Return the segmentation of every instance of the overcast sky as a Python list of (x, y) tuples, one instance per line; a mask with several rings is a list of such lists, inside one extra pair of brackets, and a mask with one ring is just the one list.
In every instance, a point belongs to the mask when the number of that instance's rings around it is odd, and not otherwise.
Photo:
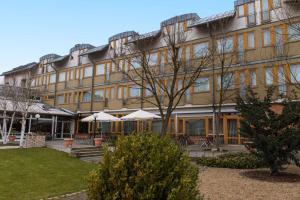
[(234, 9), (234, 0), (25, 0), (6, 0), (1, 2), (0, 7), (0, 46), (0, 73), (8, 70), (14, 67), (36, 61), (42, 56), (49, 53), (55, 53), (61, 55), (68, 54), (70, 48), (79, 43), (89, 43), (95, 46), (106, 44), (110, 36), (122, 32), (132, 30), (142, 33), (158, 30), (160, 26), (160, 22), (174, 16), (192, 12), (196, 12), (200, 17), (204, 17), (221, 12)]

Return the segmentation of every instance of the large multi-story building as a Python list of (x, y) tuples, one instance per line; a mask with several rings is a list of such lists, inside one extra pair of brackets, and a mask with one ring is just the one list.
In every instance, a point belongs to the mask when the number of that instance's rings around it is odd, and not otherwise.
[[(231, 54), (232, 61), (228, 64), (229, 71), (224, 75), (232, 77), (229, 84), (228, 93), (242, 93), (248, 85), (252, 87), (261, 97), (265, 94), (268, 87), (272, 86), (276, 87), (276, 95), (288, 95), (299, 88), (297, 84), (300, 79), (300, 36), (295, 27), (300, 19), (296, 17), (283, 20), (283, 18), (300, 14), (296, 1), (278, 0), (237, 0), (232, 11), (203, 18), (194, 13), (185, 14), (171, 18), (161, 22), (159, 30), (144, 34), (139, 34), (133, 31), (129, 31), (117, 34), (109, 38), (108, 43), (101, 46), (95, 47), (89, 44), (78, 44), (69, 50), (69, 54), (62, 56), (50, 54), (41, 57), (39, 61), (25, 65), (4, 73), (5, 77), (5, 83), (9, 84), (13, 79), (17, 78), (20, 84), (25, 84), (28, 80), (32, 81), (32, 87), (40, 89), (42, 93), (41, 98), (43, 102), (52, 106), (67, 109), (77, 114), (73, 117), (76, 121), (74, 129), (75, 134), (92, 132), (93, 126), (88, 123), (79, 122), (81, 118), (95, 112), (104, 111), (119, 117), (140, 108), (141, 92), (135, 87), (131, 87), (132, 83), (124, 77), (123, 71), (130, 70), (129, 64), (120, 57), (118, 65), (112, 60), (110, 51), (128, 43), (135, 44), (136, 41), (151, 40), (151, 62), (158, 67), (168, 65), (168, 49), (163, 41), (165, 36), (165, 31), (172, 27), (179, 27), (175, 29), (188, 35), (181, 52), (185, 61), (192, 65), (194, 60), (198, 59), (197, 51), (204, 49), (211, 49), (216, 46), (216, 57), (223, 41), (226, 41), (225, 49), (227, 54)], [(208, 67), (199, 78), (199, 82), (189, 89), (172, 115), (169, 125), (169, 132), (194, 136), (207, 136), (213, 132), (213, 94), (218, 93), (218, 85), (220, 78), (220, 72), (216, 71), (213, 75)], [(221, 110), (222, 114), (221, 126), (224, 144), (240, 144), (242, 139), (239, 134), (240, 120), (239, 116), (235, 109), (235, 104), (233, 98), (224, 99)], [(105, 127), (103, 131), (127, 133), (136, 127), (135, 122), (117, 122)], [(161, 125), (159, 121), (153, 121), (148, 124), (149, 129), (158, 130)], [(151, 112), (158, 113), (158, 109), (150, 104), (145, 103), (143, 108)]]

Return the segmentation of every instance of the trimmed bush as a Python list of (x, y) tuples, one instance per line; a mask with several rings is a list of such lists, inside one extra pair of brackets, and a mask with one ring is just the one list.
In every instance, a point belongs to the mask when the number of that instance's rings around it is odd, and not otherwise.
[(200, 165), (211, 167), (225, 168), (242, 169), (253, 169), (257, 168), (264, 167), (266, 166), (262, 158), (254, 154), (244, 153), (233, 153), (231, 154), (226, 154), (215, 157), (204, 157), (197, 160), (197, 163)]
[(88, 194), (89, 198), (93, 200), (100, 200), (123, 199), (127, 200), (136, 199), (146, 200), (149, 199), (172, 200), (193, 200), (200, 199), (197, 188), (198, 172), (198, 168), (191, 163), (186, 153), (181, 150), (169, 137), (161, 137), (155, 134), (144, 134), (146, 133), (127, 136), (121, 136), (116, 143), (116, 149), (112, 152), (105, 148), (103, 162), (99, 165), (98, 169), (90, 173), (89, 177)]

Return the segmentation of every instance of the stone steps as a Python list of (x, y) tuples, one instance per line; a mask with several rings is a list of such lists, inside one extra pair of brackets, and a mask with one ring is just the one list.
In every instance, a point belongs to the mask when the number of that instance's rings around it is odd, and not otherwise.
[(89, 158), (96, 157), (101, 157), (103, 154), (103, 149), (96, 147), (84, 147), (82, 148), (72, 148), (71, 150), (71, 154), (70, 152), (71, 156), (73, 156), (78, 158), (89, 157)]

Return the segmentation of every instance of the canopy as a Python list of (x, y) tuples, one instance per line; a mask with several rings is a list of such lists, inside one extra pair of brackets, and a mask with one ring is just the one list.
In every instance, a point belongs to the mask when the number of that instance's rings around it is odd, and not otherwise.
[(121, 119), (124, 120), (132, 121), (145, 120), (160, 119), (161, 117), (155, 114), (142, 110), (137, 110), (139, 111), (136, 111), (127, 115), (122, 117)]
[(91, 122), (95, 121), (95, 115), (96, 117), (96, 121), (103, 122), (109, 122), (120, 121), (120, 119), (104, 112), (100, 112), (95, 114), (94, 114), (82, 119), (81, 121), (84, 122)]

